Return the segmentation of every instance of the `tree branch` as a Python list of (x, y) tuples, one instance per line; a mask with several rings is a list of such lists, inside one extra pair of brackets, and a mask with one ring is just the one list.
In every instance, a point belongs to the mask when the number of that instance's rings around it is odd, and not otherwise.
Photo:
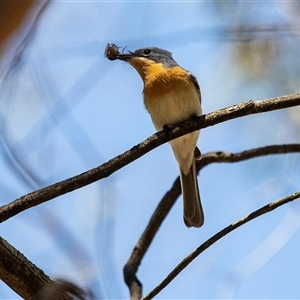
[[(147, 226), (133, 250), (129, 259), (123, 269), (124, 277), (126, 283), (129, 289), (132, 300), (139, 299), (142, 297), (142, 286), (136, 275), (139, 266), (154, 237), (165, 218), (181, 193), (180, 179), (178, 177), (173, 184), (172, 188), (164, 196), (155, 210)], [(232, 153), (220, 151), (216, 152), (212, 152), (202, 155), (201, 159), (197, 161), (197, 171), (212, 163), (222, 163), (226, 162), (229, 163), (238, 162), (267, 155), (294, 153), (300, 152), (300, 144), (288, 144), (286, 145), (275, 145), (257, 148), (236, 153)], [(139, 293), (137, 293), (137, 286), (138, 288)]]
[[(41, 299), (41, 293), (45, 287), (50, 286), (54, 287), (60, 285), (49, 278), (43, 271), (38, 268), (21, 253), (7, 242), (7, 241), (0, 237), (0, 279), (4, 282), (12, 289), (24, 299)], [(74, 299), (66, 293), (63, 287), (58, 290), (58, 291), (52, 299), (61, 300)]]
[(180, 178), (179, 180), (179, 176), (174, 183), (172, 188), (168, 191), (160, 202), (152, 216), (147, 226), (135, 247), (134, 248), (129, 259), (123, 269), (124, 279), (126, 283), (129, 288), (131, 300), (137, 300), (142, 298), (142, 285), (138, 279), (136, 275), (139, 266), (144, 256), (156, 234), (159, 228), (163, 221), (166, 217), (174, 203), (181, 193)]
[(270, 203), (253, 212), (249, 215), (230, 225), (225, 228), (217, 233), (202, 244), (194, 251), (180, 262), (169, 274), (162, 282), (149, 293), (144, 297), (140, 300), (147, 300), (152, 299), (170, 283), (170, 282), (198, 256), (212, 245), (225, 236), (234, 230), (241, 226), (262, 215), (272, 211), (281, 206), (296, 199), (300, 198), (300, 191), (299, 191), (279, 200)]
[(168, 131), (161, 131), (153, 135), (141, 143), (129, 150), (119, 155), (98, 167), (90, 170), (81, 174), (67, 179), (30, 193), (21, 197), (6, 205), (0, 207), (0, 223), (19, 213), (27, 209), (82, 187), (109, 176), (116, 171), (137, 159), (160, 145), (173, 139), (193, 131), (215, 125), (229, 120), (248, 115), (296, 106), (300, 104), (300, 94), (294, 94), (285, 96), (256, 101), (250, 101), (231, 106), (199, 117), (197, 119), (189, 120)]
[(274, 145), (257, 148), (252, 149), (237, 153), (231, 153), (222, 151), (212, 152), (202, 155), (201, 159), (197, 161), (197, 169), (200, 170), (206, 166), (212, 163), (231, 163), (238, 162), (267, 155), (294, 153), (300, 152), (300, 144), (284, 144), (282, 145)]

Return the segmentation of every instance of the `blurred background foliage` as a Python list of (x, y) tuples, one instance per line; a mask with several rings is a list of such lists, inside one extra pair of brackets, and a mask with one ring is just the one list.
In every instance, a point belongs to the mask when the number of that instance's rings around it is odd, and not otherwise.
[[(104, 58), (103, 52), (106, 44), (112, 42), (131, 50), (150, 45), (161, 47), (172, 51), (176, 62), (195, 73), (202, 90), (204, 113), (247, 100), (261, 99), (299, 92), (300, 74), (299, 43), (300, 31), (300, 1), (270, 2), (221, 1), (201, 2), (81, 1), (63, 2), (55, 1), (37, 2), (36, 1), (0, 1), (0, 166), (2, 173), (0, 182), (1, 206), (28, 192), (77, 174), (102, 163), (148, 137), (154, 130), (142, 103), (142, 84), (136, 73), (120, 62), (111, 62)], [(29, 210), (0, 225), (0, 234), (50, 276), (68, 279), (92, 289), (97, 298), (117, 299), (129, 297), (122, 276), (122, 268), (155, 207), (178, 175), (175, 162), (168, 145), (164, 145), (107, 179)], [(300, 264), (298, 259), (299, 239), (299, 204), (295, 202), (240, 229), (207, 251), (175, 280), (159, 297), (168, 298), (300, 298), (298, 283)], [(299, 189), (299, 158), (295, 154), (263, 158), (232, 165), (212, 165), (200, 174), (199, 179), (207, 223), (199, 230), (189, 230), (182, 225), (181, 198), (170, 213), (148, 253), (138, 274), (146, 291), (153, 287), (186, 255), (215, 232), (270, 201), (275, 200)], [(202, 153), (219, 150), (240, 151), (260, 146), (299, 141), (299, 107), (235, 120), (202, 131), (199, 142)], [(5, 300), (17, 297), (9, 288), (0, 284), (0, 297)]]

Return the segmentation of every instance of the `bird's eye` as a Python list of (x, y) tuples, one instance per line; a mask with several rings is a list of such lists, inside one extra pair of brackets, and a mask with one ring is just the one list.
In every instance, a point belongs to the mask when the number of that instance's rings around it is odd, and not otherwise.
[(144, 56), (146, 56), (150, 55), (151, 51), (150, 49), (145, 49), (143, 53)]

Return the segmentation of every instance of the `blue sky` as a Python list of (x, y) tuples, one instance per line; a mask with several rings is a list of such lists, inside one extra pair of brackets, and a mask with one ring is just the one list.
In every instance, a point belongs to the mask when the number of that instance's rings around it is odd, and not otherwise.
[[(238, 27), (241, 21), (252, 27), (287, 24), (284, 4), (262, 2), (220, 5), (208, 1), (180, 2), (115, 2), (55, 1), (49, 5), (42, 17), (34, 37), (24, 54), (18, 68), (13, 70), (8, 80), (1, 79), (1, 131), (2, 143), (0, 161), (3, 176), (0, 183), (2, 205), (30, 191), (77, 174), (102, 163), (142, 141), (155, 132), (142, 100), (142, 82), (137, 73), (123, 62), (106, 60), (103, 53), (107, 43), (114, 43), (132, 50), (147, 46), (155, 46), (168, 49), (178, 63), (195, 74), (201, 86), (204, 114), (246, 100), (262, 99), (297, 92), (298, 74), (293, 68), (297, 65), (294, 49), (300, 44), (296, 36), (285, 40), (284, 34), (276, 40), (276, 32), (269, 33), (274, 53), (278, 53), (285, 46), (285, 57), (280, 56), (275, 69), (243, 67), (236, 55), (242, 43), (232, 40), (234, 28)], [(178, 176), (178, 169), (169, 144), (165, 144), (151, 152), (104, 180), (31, 209), (1, 224), (0, 234), (51, 277), (65, 277), (83, 286), (90, 286), (99, 297), (110, 299), (128, 299), (128, 291), (123, 281), (122, 269), (156, 206)], [(256, 220), (237, 230), (207, 250), (158, 295), (157, 299), (190, 298), (300, 298), (297, 279), (299, 275), (299, 204), (294, 202)], [(236, 164), (215, 164), (203, 169), (198, 179), (205, 212), (205, 225), (199, 229), (186, 229), (182, 219), (182, 199), (180, 198), (172, 209), (143, 260), (137, 275), (146, 293), (162, 280), (184, 257), (216, 232), (269, 202), (299, 190), (299, 157), (295, 154), (260, 158)], [(267, 145), (298, 142), (296, 123), (291, 121), (292, 109), (236, 119), (201, 131), (198, 145), (203, 153), (222, 150), (236, 152)], [(283, 66), (295, 73), (294, 81), (282, 86), (278, 84)], [(4, 285), (0, 284), (0, 298), (11, 299), (18, 297)], [(268, 56), (256, 58), (259, 64), (267, 63)]]

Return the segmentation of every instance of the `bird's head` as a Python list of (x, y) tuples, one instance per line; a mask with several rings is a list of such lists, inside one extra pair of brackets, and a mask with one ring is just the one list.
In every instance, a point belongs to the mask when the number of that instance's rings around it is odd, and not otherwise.
[(152, 72), (155, 71), (159, 72), (163, 69), (174, 67), (178, 65), (172, 56), (172, 53), (166, 50), (155, 47), (148, 47), (142, 48), (137, 50), (133, 52), (129, 51), (129, 53), (118, 53), (115, 58), (120, 60), (125, 61), (135, 68), (142, 78), (143, 80), (148, 73), (149, 73), (150, 68)]

